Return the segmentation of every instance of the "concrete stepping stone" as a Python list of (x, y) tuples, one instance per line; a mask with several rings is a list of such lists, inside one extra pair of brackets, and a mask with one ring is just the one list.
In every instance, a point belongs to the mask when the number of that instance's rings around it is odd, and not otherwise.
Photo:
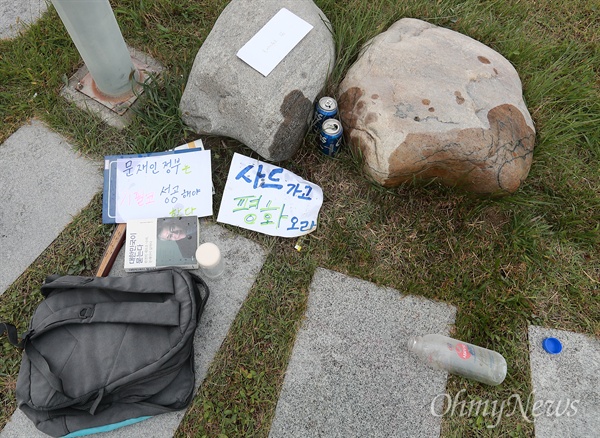
[(20, 128), (0, 146), (0, 178), (2, 189), (0, 193), (0, 254), (0, 295), (4, 292), (53, 241), (80, 211), (87, 206), (93, 197), (102, 187), (102, 179), (101, 165), (79, 155), (63, 137), (48, 128), (38, 120), (32, 120), (30, 123)]
[(432, 415), (432, 409), (440, 413), (437, 401), (444, 401), (438, 395), (444, 393), (447, 377), (445, 372), (432, 370), (406, 350), (406, 342), (410, 336), (437, 333), (448, 335), (449, 327), (455, 320), (456, 309), (449, 305), (399, 293), (395, 290), (319, 268), (313, 277), (304, 324), (298, 333), (277, 406), (269, 437), (387, 437), (392, 436), (439, 437), (441, 415)]
[[(196, 332), (194, 341), (195, 355), (196, 389), (200, 386), (205, 378), (211, 363), (227, 334), (231, 325), (248, 294), (266, 258), (266, 252), (261, 246), (243, 237), (234, 235), (218, 225), (201, 225), (200, 242), (213, 242), (219, 247), (226, 265), (226, 272), (216, 280), (207, 279), (200, 271), (191, 271), (199, 274), (207, 283), (210, 289), (210, 297)], [(153, 417), (147, 420), (109, 432), (101, 434), (102, 438), (162, 438), (173, 437), (175, 432), (184, 416), (186, 411), (179, 411)], [(36, 429), (32, 422), (18, 408), (4, 429), (0, 434), (0, 438), (44, 438), (48, 436)], [(124, 248), (119, 254), (109, 275), (113, 276), (127, 276), (123, 269), (124, 261)]]
[[(535, 436), (540, 438), (587, 437), (598, 436), (600, 429), (600, 341), (596, 338), (567, 331), (549, 329), (536, 326), (529, 326), (530, 363), (534, 396), (531, 402), (531, 413), (535, 427)], [(547, 337), (557, 338), (562, 344), (562, 351), (557, 354), (549, 354), (543, 349), (542, 342)]]
[(0, 0), (0, 39), (8, 39), (16, 37), (26, 26), (31, 24), (38, 20), (46, 11), (48, 6), (49, 0)]

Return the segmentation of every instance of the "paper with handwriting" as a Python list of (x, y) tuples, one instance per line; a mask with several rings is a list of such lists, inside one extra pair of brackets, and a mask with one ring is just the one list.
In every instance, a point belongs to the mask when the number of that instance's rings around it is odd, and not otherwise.
[(314, 27), (287, 9), (283, 8), (274, 16), (237, 52), (237, 56), (253, 68), (266, 77), (285, 57), (308, 33)]
[(232, 160), (218, 215), (217, 221), (260, 232), (271, 236), (294, 237), (308, 234), (316, 229), (318, 216), (323, 200), (323, 192), (319, 186), (303, 179), (290, 171), (277, 166), (235, 153)]

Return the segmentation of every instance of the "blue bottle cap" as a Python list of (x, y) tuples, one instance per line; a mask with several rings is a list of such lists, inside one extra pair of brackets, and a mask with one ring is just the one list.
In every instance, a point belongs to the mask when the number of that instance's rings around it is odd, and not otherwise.
[(560, 341), (556, 338), (550, 337), (543, 339), (542, 345), (544, 349), (547, 353), (553, 354), (557, 354), (561, 352), (562, 350), (562, 345)]

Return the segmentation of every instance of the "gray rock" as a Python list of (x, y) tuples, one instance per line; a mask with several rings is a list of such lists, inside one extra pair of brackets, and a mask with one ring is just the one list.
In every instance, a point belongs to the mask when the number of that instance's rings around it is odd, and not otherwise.
[(469, 191), (484, 194), (506, 194), (516, 191), (529, 172), (534, 148), (535, 128), (522, 96), (522, 86), (518, 74), (508, 60), (490, 48), (464, 35), (415, 19), (402, 19), (365, 45), (358, 60), (350, 69), (339, 87), (340, 101), (340, 115), (351, 147), (363, 156), (365, 171), (377, 182), (391, 188), (409, 180), (437, 178), (449, 186), (460, 186)]
[[(223, 11), (196, 56), (180, 105), (184, 122), (197, 133), (231, 137), (245, 144), (267, 160), (282, 161), (291, 158), (303, 141), (313, 109), (313, 102), (324, 86), (335, 61), (335, 45), (329, 27), (329, 21), (312, 0), (233, 0)], [(237, 51), (260, 30), (282, 7), (287, 9), (312, 25), (312, 29), (269, 75), (265, 77), (236, 56)]]

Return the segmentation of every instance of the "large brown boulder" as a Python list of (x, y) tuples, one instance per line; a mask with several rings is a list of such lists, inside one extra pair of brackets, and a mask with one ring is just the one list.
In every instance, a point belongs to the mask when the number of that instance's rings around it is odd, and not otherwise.
[(356, 63), (350, 68), (339, 89), (339, 108), (347, 139), (354, 150), (362, 155), (366, 172), (381, 185), (391, 187), (415, 179), (438, 179), (449, 186), (459, 186), (472, 192), (484, 194), (505, 194), (515, 192), (526, 177), (531, 166), (535, 136), (534, 125), (522, 96), (522, 86), (518, 74), (509, 61), (490, 48), (462, 34), (415, 19), (402, 19), (365, 45)]

